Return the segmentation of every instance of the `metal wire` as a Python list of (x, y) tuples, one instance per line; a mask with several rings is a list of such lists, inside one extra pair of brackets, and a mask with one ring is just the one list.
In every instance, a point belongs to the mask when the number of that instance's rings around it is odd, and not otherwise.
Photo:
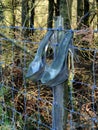
[[(5, 28), (14, 29), (21, 30), (19, 29), (24, 30), (33, 30), (37, 31), (35, 30), (44, 31), (44, 30), (51, 31), (67, 31), (69, 30), (65, 30), (65, 29), (61, 27), (57, 28), (43, 28), (41, 27), (37, 28), (33, 27), (33, 28), (28, 27), (14, 26), (0, 26), (1, 29), (7, 29)], [(84, 29), (80, 30), (68, 29), (74, 32), (75, 33), (82, 31), (86, 32), (87, 30), (88, 32), (88, 29)], [(98, 33), (98, 29), (92, 31), (95, 33)]]
[(2, 113), (1, 114), (2, 118), (0, 120), (1, 124), (0, 122), (1, 125), (4, 124), (4, 110), (3, 112), (4, 106), (4, 102), (5, 104), (4, 100), (3, 87), (3, 78), (2, 65), (2, 53), (3, 55), (2, 48), (2, 44), (0, 40), (0, 60), (1, 58), (0, 65), (0, 76), (1, 80), (0, 83), (1, 81), (0, 86), (0, 92), (1, 90), (0, 95), (2, 97), (0, 101), (1, 103), (2, 108), (1, 106), (1, 111)]
[(24, 93), (24, 125), (23, 130), (26, 130), (26, 127), (25, 127), (27, 119), (26, 109), (27, 101), (27, 97), (26, 99), (27, 93), (26, 82), (25, 75), (26, 61), (26, 52), (25, 51), (26, 47), (26, 43), (23, 44), (24, 48), (24, 52), (22, 53), (24, 53), (23, 60), (23, 79)]
[[(13, 74), (13, 70), (11, 70), (11, 73), (12, 77), (11, 75), (12, 83), (12, 87), (10, 88), (12, 88), (11, 92), (12, 96), (12, 105), (13, 103), (12, 107), (13, 105), (12, 118), (12, 130), (15, 130), (15, 113), (14, 108), (15, 110), (14, 101), (14, 90), (13, 92), (14, 88), (14, 81)], [(13, 65), (11, 66), (14, 66), (14, 44), (12, 44), (12, 61)]]
[[(92, 92), (92, 109), (95, 114), (95, 100), (94, 96), (96, 87), (96, 83), (95, 70), (95, 63), (96, 51), (94, 51), (93, 61), (93, 65), (92, 69), (93, 73), (93, 79)], [(94, 130), (94, 120), (92, 120), (92, 129)], [(94, 116), (93, 118), (95, 118)]]
[[(38, 82), (35, 90), (33, 86), (33, 92), (37, 93), (35, 96), (34, 93), (29, 93), (28, 90), (28, 86), (30, 87), (30, 83), (29, 86), (25, 78), (25, 76), (27, 64), (27, 54), (25, 50), (27, 49), (27, 44), (35, 44), (39, 42), (31, 42), (27, 40), (20, 40), (19, 42), (23, 44), (23, 51), (20, 52), (23, 53), (23, 64), (22, 68), (23, 72), (23, 86), (19, 89), (15, 87), (15, 82), (13, 70), (12, 70), (14, 66), (15, 50), (15, 45), (13, 44), (12, 43), (9, 51), (3, 46), (8, 43), (6, 38), (0, 38), (0, 79), (0, 107), (0, 124), (2, 127), (5, 123), (6, 125), (6, 120), (9, 119), (11, 124), (11, 129), (13, 130), (17, 130), (20, 125), (18, 121), (17, 122), (17, 117), (20, 116), (22, 117), (23, 125), (21, 126), (23, 130), (26, 130), (27, 128), (27, 122), (28, 120), (36, 125), (36, 129), (39, 130), (43, 129), (48, 130), (53, 130), (53, 127), (52, 129), (51, 124), (46, 123), (45, 119), (43, 119), (41, 112), (43, 110), (45, 115), (43, 116), (46, 116), (45, 109), (41, 109), (41, 103), (45, 104), (49, 104), (50, 106), (55, 105), (59, 105), (57, 104), (51, 104), (49, 100), (45, 101), (47, 100), (44, 98), (45, 94), (42, 99), (41, 95), (41, 89), (42, 85)], [(78, 127), (85, 127), (85, 121), (87, 124), (87, 121), (85, 120), (81, 121), (80, 124), (76, 124), (78, 123), (74, 121), (74, 116), (78, 116), (84, 119), (87, 118), (87, 116), (86, 114), (81, 112), (82, 111), (82, 107), (80, 111), (79, 108), (75, 109), (75, 104), (77, 105), (79, 101), (77, 98), (77, 101), (75, 95), (78, 94), (83, 95), (81, 94), (83, 90), (83, 89), (74, 90), (73, 87), (78, 84), (79, 85), (85, 87), (86, 91), (87, 90), (90, 88), (91, 95), (90, 99), (87, 100), (87, 99), (83, 97), (83, 99), (81, 107), (86, 103), (91, 102), (92, 106), (92, 110), (95, 114), (96, 113), (95, 102), (96, 104), (95, 94), (95, 90), (98, 90), (97, 80), (95, 68), (96, 57), (98, 52), (98, 50), (96, 47), (95, 49), (91, 48), (79, 47), (73, 45), (72, 44), (71, 49), (84, 51), (87, 52), (89, 51), (93, 53), (93, 57), (94, 58), (90, 59), (92, 63), (92, 79), (93, 79), (91, 83), (87, 82), (86, 80), (82, 81), (76, 81), (78, 80), (74, 78), (75, 73), (74, 60), (74, 53), (70, 50), (71, 59), (71, 63), (70, 63), (72, 67), (71, 71), (72, 73), (70, 81), (69, 97), (70, 101), (70, 106), (65, 108), (65, 110), (67, 110), (70, 116), (70, 119), (68, 119), (68, 124), (70, 124), (70, 130), (76, 129)], [(31, 99), (38, 102), (34, 104), (38, 105), (37, 106), (36, 111), (37, 113), (37, 117), (35, 118), (31, 116), (27, 113), (27, 103), (28, 97), (33, 98)], [(16, 95), (13, 93), (17, 93), (18, 97), (20, 96), (18, 95), (23, 95), (23, 102), (21, 103), (23, 106), (23, 113), (18, 110), (15, 105), (15, 101)], [(63, 29), (59, 29), (55, 28), (51, 29), (43, 28), (39, 28), (11, 27), (13, 26), (8, 27), (4, 26), (0, 26), (0, 28), (4, 29), (7, 28), (14, 29), (12, 28), (21, 29), (31, 29), (43, 31), (44, 30), (49, 30), (64, 31)], [(88, 121), (91, 122), (91, 128), (94, 130), (97, 123), (98, 123), (98, 119), (97, 115), (93, 116), (90, 116), (88, 115)], [(10, 90), (11, 94), (11, 104), (9, 104), (7, 103), (7, 99), (5, 99), (5, 92), (4, 88), (6, 88), (6, 90)], [(12, 67), (10, 75), (11, 75), (11, 82), (8, 76), (6, 77), (9, 79), (6, 79), (4, 69), (7, 65), (7, 67)], [(3, 58), (8, 55), (8, 51), (12, 54), (7, 56), (10, 61), (3, 65), (3, 61), (6, 62)], [(71, 30), (75, 32), (80, 31), (78, 30)], [(34, 109), (33, 106), (33, 104), (31, 102), (32, 108), (30, 109)], [(12, 114), (8, 114), (9, 111), (13, 113)], [(93, 31), (96, 33), (98, 32), (97, 30), (96, 30)], [(3, 44), (4, 41), (6, 41), (7, 42)], [(9, 81), (13, 84), (11, 84), (7, 81)], [(54, 112), (53, 110), (51, 113)], [(85, 72), (84, 75), (85, 77)], [(46, 89), (45, 92), (47, 91)], [(76, 102), (73, 101), (75, 100)], [(18, 128), (17, 126), (18, 123)]]

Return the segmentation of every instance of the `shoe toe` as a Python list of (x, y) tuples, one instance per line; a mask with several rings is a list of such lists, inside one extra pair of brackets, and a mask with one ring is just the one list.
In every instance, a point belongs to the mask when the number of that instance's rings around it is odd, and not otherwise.
[(26, 77), (27, 78), (31, 77), (33, 73), (32, 70), (32, 68), (30, 67), (27, 72)]
[(41, 81), (44, 85), (46, 83), (50, 80), (50, 76), (51, 76), (49, 72), (45, 72), (42, 77), (41, 80)]

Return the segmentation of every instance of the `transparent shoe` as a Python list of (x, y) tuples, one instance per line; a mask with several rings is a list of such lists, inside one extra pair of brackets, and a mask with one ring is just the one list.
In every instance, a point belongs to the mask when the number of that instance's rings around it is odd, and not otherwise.
[(26, 75), (26, 78), (30, 78), (32, 80), (36, 82), (37, 81), (40, 79), (45, 67), (45, 53), (47, 44), (49, 40), (53, 33), (53, 31), (48, 31), (44, 38), (42, 40), (39, 45), (39, 47), (37, 51), (36, 55), (34, 59), (30, 64)]
[(41, 78), (42, 85), (43, 84), (50, 86), (50, 87), (55, 86), (63, 82), (67, 79), (68, 79), (67, 59), (68, 51), (70, 43), (71, 45), (72, 36), (73, 38), (73, 33), (72, 31), (68, 31), (62, 38), (60, 43), (59, 44), (58, 48), (58, 52), (55, 59), (53, 61), (51, 65), (49, 67), (48, 64), (45, 68), (45, 70)]
[(46, 85), (50, 87), (53, 87), (58, 85), (62, 83), (66, 80), (68, 79), (69, 74), (68, 73), (68, 69), (66, 64), (64, 63), (63, 67), (59, 74), (53, 79), (52, 79), (46, 83), (43, 83)]

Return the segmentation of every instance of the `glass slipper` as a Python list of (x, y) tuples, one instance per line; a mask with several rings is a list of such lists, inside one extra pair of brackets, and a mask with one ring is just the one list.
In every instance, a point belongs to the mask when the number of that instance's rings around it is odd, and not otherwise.
[(61, 40), (61, 42), (59, 44), (58, 48), (58, 52), (55, 59), (53, 61), (51, 65), (50, 66), (46, 66), (45, 69), (45, 70), (41, 78), (41, 80), (42, 84), (51, 85), (52, 85), (52, 82), (54, 84), (56, 77), (57, 79), (59, 75), (62, 70), (66, 56), (67, 56), (69, 46), (71, 42), (71, 40), (73, 36), (73, 32), (72, 31), (68, 31), (63, 37)]
[(64, 82), (69, 78), (68, 64), (68, 52), (71, 52), (72, 56), (71, 57), (73, 60), (73, 52), (74, 50), (72, 48), (72, 41), (70, 41), (70, 43), (69, 48), (67, 53), (66, 51), (66, 55), (64, 63), (62, 68), (60, 72), (55, 78), (56, 79), (50, 80), (47, 84), (47, 86), (52, 87), (56, 86), (63, 83)]
[[(63, 83), (66, 79), (67, 80), (69, 75), (68, 70), (67, 63), (65, 62), (62, 69), (58, 75), (53, 79), (47, 82), (46, 85), (50, 87), (53, 87)], [(44, 83), (44, 85), (45, 85), (45, 84)]]
[(37, 51), (36, 55), (34, 59), (30, 64), (26, 75), (26, 78), (29, 78), (34, 81), (38, 81), (41, 77), (43, 70), (44, 72), (45, 64), (45, 53), (47, 44), (49, 40), (53, 33), (53, 31), (48, 31), (44, 38), (42, 40), (39, 45), (39, 47)]

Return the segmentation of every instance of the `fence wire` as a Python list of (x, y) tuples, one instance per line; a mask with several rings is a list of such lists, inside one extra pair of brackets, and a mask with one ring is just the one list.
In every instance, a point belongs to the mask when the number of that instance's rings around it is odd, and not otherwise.
[[(25, 77), (27, 70), (29, 64), (34, 57), (34, 53), (36, 52), (39, 43), (38, 39), (34, 36), (33, 40), (26, 38), (28, 39), (13, 38), (13, 36), (9, 39), (6, 34), (4, 38), (3, 35), (0, 35), (0, 129), (5, 130), (52, 130), (52, 116), (53, 98), (53, 94), (52, 89), (45, 86), (40, 83), (34, 83), (30, 80), (26, 80)], [(69, 91), (69, 101), (65, 109), (68, 113), (67, 126), (66, 130), (81, 130), (79, 129), (86, 130), (97, 130), (98, 128), (98, 74), (97, 76), (98, 68), (98, 51), (97, 47), (95, 48), (80, 46), (73, 44), (71, 49), (74, 49), (74, 54), (72, 59), (71, 59), (74, 64), (74, 70), (72, 69), (74, 77), (70, 80)], [(43, 28), (41, 29), (35, 29), (33, 30), (45, 31)], [(54, 31), (62, 31), (57, 29), (56, 29), (50, 29)], [(1, 28), (6, 29), (6, 27), (0, 27)], [(11, 26), (10, 29), (14, 29)], [(40, 39), (46, 33), (43, 34)], [(47, 29), (46, 30), (51, 30)], [(18, 45), (19, 42), (19, 47)]]

